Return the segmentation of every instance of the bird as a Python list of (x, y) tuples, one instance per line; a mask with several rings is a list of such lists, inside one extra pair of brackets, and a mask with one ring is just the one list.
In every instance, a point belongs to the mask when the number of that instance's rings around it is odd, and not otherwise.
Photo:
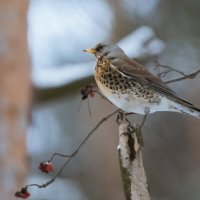
[(200, 108), (194, 105), (188, 101), (180, 97), (172, 90), (158, 77), (154, 75), (150, 72), (140, 63), (135, 60), (128, 57), (125, 53), (119, 46), (115, 44), (99, 43), (94, 48), (90, 48), (82, 51), (93, 54), (96, 58), (96, 63), (94, 77), (100, 91), (109, 101), (120, 109), (126, 112), (141, 114), (146, 116), (146, 115), (157, 112), (166, 111), (176, 112), (190, 115), (195, 117), (200, 118)]

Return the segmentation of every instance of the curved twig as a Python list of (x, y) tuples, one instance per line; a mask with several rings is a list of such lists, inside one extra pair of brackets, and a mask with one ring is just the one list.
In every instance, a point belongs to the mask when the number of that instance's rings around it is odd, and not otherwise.
[(64, 157), (67, 157), (67, 159), (59, 170), (50, 180), (43, 184), (30, 184), (24, 187), (26, 188), (30, 187), (35, 186), (39, 188), (44, 188), (46, 187), (55, 181), (57, 177), (61, 174), (64, 169), (69, 163), (76, 154), (77, 156), (77, 154), (82, 147), (86, 142), (91, 135), (98, 129), (100, 125), (111, 117), (119, 111), (119, 109), (116, 110), (100, 120), (96, 126), (91, 130), (80, 144), (75, 150), (72, 154), (68, 155), (64, 155), (62, 154), (56, 153), (52, 156), (50, 160), (51, 160), (57, 155)]

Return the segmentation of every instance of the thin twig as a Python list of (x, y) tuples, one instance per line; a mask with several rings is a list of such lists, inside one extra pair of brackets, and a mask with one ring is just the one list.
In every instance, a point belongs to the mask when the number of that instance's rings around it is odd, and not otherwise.
[(156, 67), (161, 67), (167, 69), (167, 71), (164, 71), (157, 74), (157, 76), (162, 77), (166, 76), (167, 74), (171, 72), (175, 72), (183, 76), (187, 76), (185, 73), (172, 67), (167, 65), (164, 65), (160, 64), (157, 60), (156, 63)]
[(54, 158), (56, 156), (68, 158), (72, 156), (72, 155), (63, 154), (59, 153), (54, 153), (48, 161), (49, 162), (51, 162)]
[(197, 70), (189, 74), (185, 74), (185, 73), (179, 70), (173, 68), (173, 67), (166, 65), (161, 65), (157, 60), (156, 62), (156, 67), (160, 67), (168, 69), (166, 70), (168, 71), (164, 71), (157, 74), (157, 76), (162, 77), (166, 76), (167, 74), (171, 72), (175, 72), (181, 75), (181, 77), (166, 81), (164, 82), (167, 84), (180, 81), (187, 79), (194, 79), (198, 74), (199, 76), (200, 70), (200, 69)]
[(68, 155), (65, 155), (56, 153), (52, 156), (50, 160), (51, 160), (57, 155), (64, 157), (65, 157), (69, 158), (67, 159), (59, 170), (50, 180), (43, 184), (30, 184), (25, 187), (26, 188), (33, 186), (35, 186), (39, 188), (44, 188), (46, 187), (55, 181), (57, 177), (61, 174), (64, 169), (69, 163), (72, 159), (79, 151), (89, 138), (99, 127), (100, 125), (111, 117), (118, 112), (119, 112), (119, 109), (116, 110), (110, 114), (100, 120), (96, 126), (91, 130), (85, 138), (75, 150), (72, 154)]
[(197, 70), (192, 73), (188, 74), (187, 74), (182, 77), (170, 80), (164, 82), (167, 84), (175, 82), (180, 81), (187, 79), (193, 79), (198, 75), (200, 74), (200, 69)]
[(90, 116), (91, 116), (91, 111), (89, 103), (89, 97), (93, 97), (94, 93), (98, 94), (102, 99), (106, 100), (110, 103), (111, 103), (100, 91), (98, 88), (94, 88), (94, 85), (93, 84), (89, 84), (85, 86), (86, 87), (81, 88), (81, 92), (82, 98), (81, 103), (80, 101), (77, 111), (78, 109), (78, 113), (79, 112), (83, 101), (86, 99), (88, 100), (88, 108)]

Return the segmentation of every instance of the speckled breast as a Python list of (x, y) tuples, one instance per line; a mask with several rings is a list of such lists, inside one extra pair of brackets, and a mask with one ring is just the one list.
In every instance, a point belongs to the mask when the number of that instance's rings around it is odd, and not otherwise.
[(110, 91), (111, 94), (119, 94), (117, 95), (124, 94), (130, 94), (136, 97), (136, 98), (140, 98), (144, 100), (146, 100), (150, 103), (154, 103), (159, 101), (158, 94), (154, 91), (152, 90), (146, 85), (138, 82), (133, 79), (124, 76), (116, 70), (110, 67), (110, 63), (108, 59), (103, 61), (98, 61), (95, 70), (95, 78), (98, 85), (101, 84), (100, 89), (104, 94), (106, 97), (105, 90), (107, 94)]

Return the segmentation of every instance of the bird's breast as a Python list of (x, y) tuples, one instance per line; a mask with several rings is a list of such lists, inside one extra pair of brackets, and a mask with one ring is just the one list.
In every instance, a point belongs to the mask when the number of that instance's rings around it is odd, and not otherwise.
[(144, 114), (145, 105), (146, 106), (150, 106), (154, 104), (156, 105), (158, 104), (160, 100), (157, 94), (151, 90), (146, 86), (133, 80), (131, 80), (126, 77), (122, 75), (117, 71), (111, 68), (104, 66), (105, 67), (96, 66), (95, 73), (95, 79), (98, 86), (103, 95), (111, 102), (119, 108), (127, 112), (134, 112), (142, 114)]

